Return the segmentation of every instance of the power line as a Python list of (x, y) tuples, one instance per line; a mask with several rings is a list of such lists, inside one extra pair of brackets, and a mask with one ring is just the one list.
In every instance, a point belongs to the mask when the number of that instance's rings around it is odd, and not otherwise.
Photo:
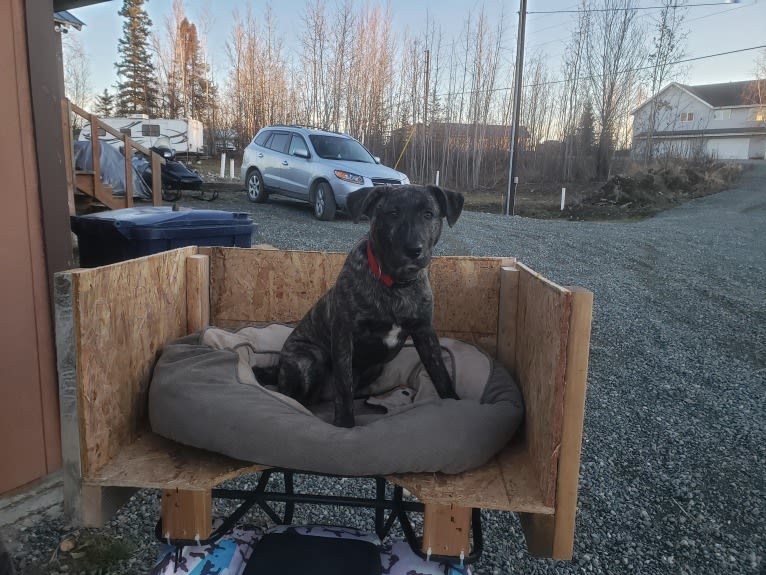
[[(766, 48), (766, 44), (762, 45), (723, 52), (690, 58), (682, 59), (668, 63), (668, 65), (673, 65), (733, 54), (738, 53)], [(566, 83), (571, 80), (554, 80), (532, 84), (524, 84), (523, 87), (528, 88)], [(467, 90), (460, 92), (451, 92), (438, 94), (442, 96), (456, 96), (479, 92), (479, 90)], [(634, 72), (652, 69), (654, 66), (649, 65), (626, 70), (625, 69), (624, 73)], [(579, 76), (579, 80), (585, 80), (599, 78), (604, 75)], [(488, 92), (499, 92), (511, 90), (510, 86), (488, 90)]]
[[(677, 60), (678, 61), (669, 62), (668, 65), (673, 65), (700, 60), (727, 55), (766, 48), (766, 45), (762, 45), (753, 47), (734, 50), (707, 55)], [(544, 82), (537, 84), (530, 84), (524, 86), (526, 87), (533, 87), (547, 85), (557, 84), (566, 82), (566, 80), (558, 80), (556, 81)], [(634, 72), (652, 69), (653, 65), (644, 66), (624, 71), (626, 72)], [(594, 75), (590, 76), (583, 76), (579, 79), (594, 79), (604, 76), (602, 75)]]
[(556, 14), (579, 13), (606, 12), (628, 11), (645, 10), (650, 10), (670, 8), (692, 8), (697, 7), (722, 6), (726, 3), (718, 2), (713, 2), (711, 3), (705, 3), (691, 4), (672, 6), (648, 6), (605, 8), (594, 8), (563, 10), (537, 11), (530, 11), (526, 14)]

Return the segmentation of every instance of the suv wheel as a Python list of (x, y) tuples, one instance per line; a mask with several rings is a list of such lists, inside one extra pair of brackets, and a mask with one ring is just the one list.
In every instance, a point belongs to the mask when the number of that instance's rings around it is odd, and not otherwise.
[(249, 200), (256, 203), (262, 203), (266, 202), (268, 198), (268, 194), (265, 190), (261, 174), (258, 169), (252, 169), (247, 176), (247, 192)]
[(331, 186), (326, 182), (320, 182), (317, 186), (314, 195), (314, 214), (317, 219), (324, 221), (330, 221), (334, 219), (336, 211), (336, 203)]

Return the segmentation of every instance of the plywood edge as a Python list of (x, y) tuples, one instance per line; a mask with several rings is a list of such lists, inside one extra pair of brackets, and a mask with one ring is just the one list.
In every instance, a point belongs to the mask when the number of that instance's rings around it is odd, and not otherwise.
[(84, 478), (84, 483), (93, 486), (110, 487), (108, 486), (188, 490), (205, 490), (229, 479), (264, 470), (266, 466), (235, 460), (223, 455), (183, 445), (150, 433), (144, 433), (133, 443), (122, 448), (116, 456), (96, 472)]
[(573, 551), (574, 536), (585, 406), (592, 316), (593, 295), (590, 291), (579, 288), (570, 288), (573, 295), (568, 337), (564, 400), (564, 411), (562, 423), (562, 438), (559, 456), (556, 501), (556, 508), (552, 557), (558, 559), (570, 559)]
[(551, 289), (561, 293), (565, 293), (571, 291), (566, 288), (547, 278), (541, 274), (530, 268), (521, 262), (516, 261), (514, 267), (523, 271), (541, 282)]
[(487, 509), (544, 514), (554, 514), (554, 507), (544, 504), (542, 493), (539, 488), (534, 467), (529, 460), (529, 456), (522, 443), (514, 441), (507, 445), (497, 456), (478, 468), (457, 474), (431, 473), (421, 473), (403, 474), (388, 476), (388, 480), (405, 488), (423, 503), (429, 503)]
[(568, 358), (567, 351), (571, 324), (572, 302), (572, 293), (561, 286), (556, 286), (562, 290), (563, 303), (564, 307), (559, 328), (559, 362), (557, 367), (555, 384), (560, 394), (560, 403), (555, 408), (551, 415), (552, 419), (551, 425), (554, 441), (548, 467), (549, 480), (547, 484), (547, 490), (544, 486), (544, 497), (547, 504), (555, 505), (556, 497), (556, 490), (558, 483), (558, 472), (563, 434), (564, 407), (565, 403), (566, 374)]
[(525, 424), (525, 436), (530, 454), (530, 460), (534, 464), (546, 506), (555, 506), (557, 471), (561, 437), (566, 361), (566, 351), (572, 295), (569, 290), (549, 280), (523, 264), (517, 263), (519, 272), (516, 349), (515, 355), (518, 380), (524, 396), (526, 417)]

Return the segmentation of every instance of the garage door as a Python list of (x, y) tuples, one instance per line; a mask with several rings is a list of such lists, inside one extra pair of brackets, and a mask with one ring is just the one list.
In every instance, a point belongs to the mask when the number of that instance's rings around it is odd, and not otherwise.
[(707, 148), (707, 153), (712, 157), (720, 159), (748, 159), (749, 138), (721, 138), (719, 139), (712, 139), (708, 141)]
[(749, 152), (748, 157), (751, 159), (766, 159), (766, 137), (753, 137), (750, 139)]

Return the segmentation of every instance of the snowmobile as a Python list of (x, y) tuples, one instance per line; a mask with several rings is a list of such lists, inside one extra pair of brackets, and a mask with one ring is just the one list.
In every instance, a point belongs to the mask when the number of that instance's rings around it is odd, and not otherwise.
[[(162, 136), (155, 140), (154, 145), (149, 149), (164, 158), (165, 162), (161, 167), (162, 199), (173, 203), (181, 198), (183, 190), (199, 192), (198, 198), (207, 201), (212, 201), (218, 197), (218, 192), (214, 190), (202, 190), (203, 180), (197, 172), (191, 170), (181, 162), (175, 159), (175, 152), (168, 137)], [(143, 158), (142, 166), (139, 170), (144, 181), (151, 187), (152, 179), (151, 164), (147, 158)]]

